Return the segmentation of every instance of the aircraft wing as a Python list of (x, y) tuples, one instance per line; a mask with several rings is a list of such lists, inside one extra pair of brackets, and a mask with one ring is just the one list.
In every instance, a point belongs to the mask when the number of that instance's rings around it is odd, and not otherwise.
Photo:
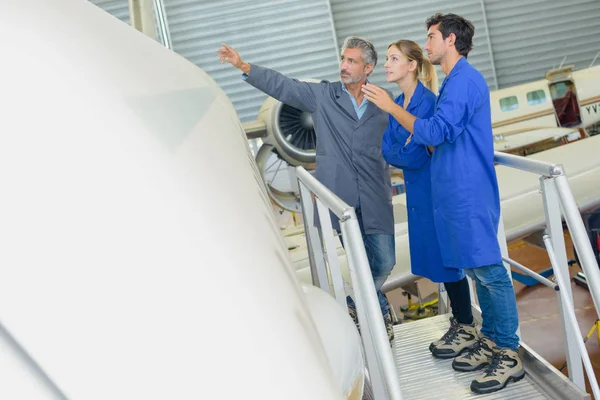
[(580, 135), (578, 129), (557, 127), (549, 127), (547, 128), (540, 128), (515, 131), (514, 133), (500, 134), (494, 135), (494, 145), (495, 151), (499, 151), (515, 153), (519, 152), (534, 153), (528, 149), (535, 150), (536, 146), (541, 146), (546, 143), (552, 145), (564, 139), (569, 142), (580, 139)]
[[(540, 190), (539, 176), (503, 166), (498, 166), (497, 171), (500, 190), (501, 202), (507, 240), (513, 240), (525, 236), (542, 228), (544, 224), (544, 212)], [(595, 136), (529, 156), (528, 158), (553, 163), (558, 163), (562, 164), (567, 176), (572, 192), (582, 212), (600, 206), (600, 159), (597, 154), (600, 149), (600, 136)]]

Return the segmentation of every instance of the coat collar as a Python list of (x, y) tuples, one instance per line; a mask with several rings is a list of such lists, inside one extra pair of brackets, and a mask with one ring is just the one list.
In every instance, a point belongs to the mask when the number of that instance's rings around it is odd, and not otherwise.
[(449, 77), (451, 77), (455, 75), (459, 71), (467, 65), (469, 64), (466, 58), (463, 56), (456, 63), (448, 76)]
[(371, 118), (379, 109), (376, 105), (371, 102), (367, 103), (367, 108), (363, 115), (358, 122), (357, 128), (364, 124), (367, 120)]
[[(410, 113), (419, 103), (426, 89), (420, 80), (417, 80), (417, 85), (409, 103), (406, 109), (406, 111)], [(404, 102), (405, 96), (403, 92), (397, 99), (396, 103), (402, 107)]]
[[(407, 112), (411, 112), (418, 104), (424, 92), (425, 88), (421, 81), (417, 79), (417, 85), (408, 105), (406, 110)], [(404, 93), (402, 96), (402, 100), (404, 100)]]
[(455, 75), (462, 69), (469, 64), (466, 58), (464, 56), (459, 59), (443, 82), (441, 87), (440, 88), (439, 93), (441, 94), (448, 80)]
[(349, 117), (356, 121), (358, 120), (354, 107), (347, 93), (344, 92), (342, 88), (343, 83), (339, 80), (334, 87), (335, 95), (337, 102)]
[[(356, 128), (358, 128), (361, 126), (376, 113), (380, 110), (376, 105), (371, 102), (368, 102), (367, 107), (362, 117), (359, 120), (353, 105), (350, 99), (349, 94), (345, 92), (342, 88), (343, 83), (340, 80), (335, 87), (335, 92), (336, 100), (346, 113), (357, 123)], [(365, 98), (363, 101), (367, 101)]]

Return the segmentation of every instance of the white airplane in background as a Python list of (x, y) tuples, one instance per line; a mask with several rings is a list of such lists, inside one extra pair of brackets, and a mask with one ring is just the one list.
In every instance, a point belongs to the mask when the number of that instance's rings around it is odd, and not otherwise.
[(496, 150), (522, 155), (526, 155), (545, 150), (560, 144), (584, 138), (599, 132), (597, 125), (600, 121), (600, 65), (573, 72), (573, 66), (560, 67), (547, 72), (545, 79), (490, 92), (491, 102), (493, 130), (496, 139), (495, 146)]

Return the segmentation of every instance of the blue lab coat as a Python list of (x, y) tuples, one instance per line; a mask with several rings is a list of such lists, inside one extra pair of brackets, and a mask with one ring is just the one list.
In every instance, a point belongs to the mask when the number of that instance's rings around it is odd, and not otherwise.
[[(406, 141), (410, 133), (398, 123), (396, 119), (390, 115), (387, 129), (383, 134), (382, 153), (387, 163), (403, 170), (406, 189), (408, 221), (411, 268), (413, 274), (425, 277), (435, 282), (453, 282), (464, 278), (464, 270), (444, 267), (436, 234), (433, 216), (430, 165), (430, 156), (426, 146), (417, 144), (413, 141), (405, 146)], [(419, 81), (407, 108), (408, 112), (418, 118), (429, 118), (433, 116), (435, 108), (436, 96)], [(397, 105), (403, 106), (405, 97), (402, 93), (395, 101)]]
[(445, 79), (440, 90), (433, 117), (415, 120), (413, 142), (436, 147), (431, 160), (432, 195), (435, 226), (445, 268), (475, 268), (502, 262), (497, 236), (500, 208), (498, 185), (494, 164), (494, 153), (489, 89), (481, 73), (471, 66), (465, 58), (461, 58)]

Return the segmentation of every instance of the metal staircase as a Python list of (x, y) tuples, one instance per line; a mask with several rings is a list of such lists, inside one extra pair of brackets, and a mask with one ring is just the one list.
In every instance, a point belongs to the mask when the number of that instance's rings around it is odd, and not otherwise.
[[(432, 357), (428, 348), (431, 342), (440, 338), (449, 327), (448, 314), (395, 326), (395, 341), (391, 352), (354, 208), (346, 204), (300, 166), (297, 170), (313, 284), (332, 294), (345, 309), (346, 301), (336, 246), (334, 242), (329, 210), (339, 218), (358, 316), (361, 326), (361, 335), (372, 392), (368, 394), (376, 400), (393, 399), (545, 399), (591, 399), (585, 391), (584, 369), (596, 398), (600, 398), (600, 390), (576, 320), (571, 292), (563, 231), (562, 218), (566, 221), (584, 272), (588, 275), (590, 293), (597, 312), (600, 304), (600, 273), (576, 203), (562, 166), (497, 152), (495, 156), (495, 163), (538, 175), (542, 194), (546, 230), (543, 237), (554, 271), (556, 282), (552, 282), (509, 258), (503, 220), (499, 223), (498, 240), (507, 269), (511, 265), (556, 291), (563, 324), (561, 332), (555, 333), (563, 336), (569, 373), (568, 378), (520, 342), (519, 354), (526, 371), (526, 378), (510, 385), (498, 392), (486, 395), (476, 395), (470, 392), (470, 382), (481, 373), (457, 373), (451, 367), (451, 360), (437, 360)], [(320, 229), (313, 225), (315, 207), (318, 211)], [(481, 315), (477, 303), (473, 302), (474, 315), (476, 319)], [(448, 309), (442, 296), (443, 309)]]

